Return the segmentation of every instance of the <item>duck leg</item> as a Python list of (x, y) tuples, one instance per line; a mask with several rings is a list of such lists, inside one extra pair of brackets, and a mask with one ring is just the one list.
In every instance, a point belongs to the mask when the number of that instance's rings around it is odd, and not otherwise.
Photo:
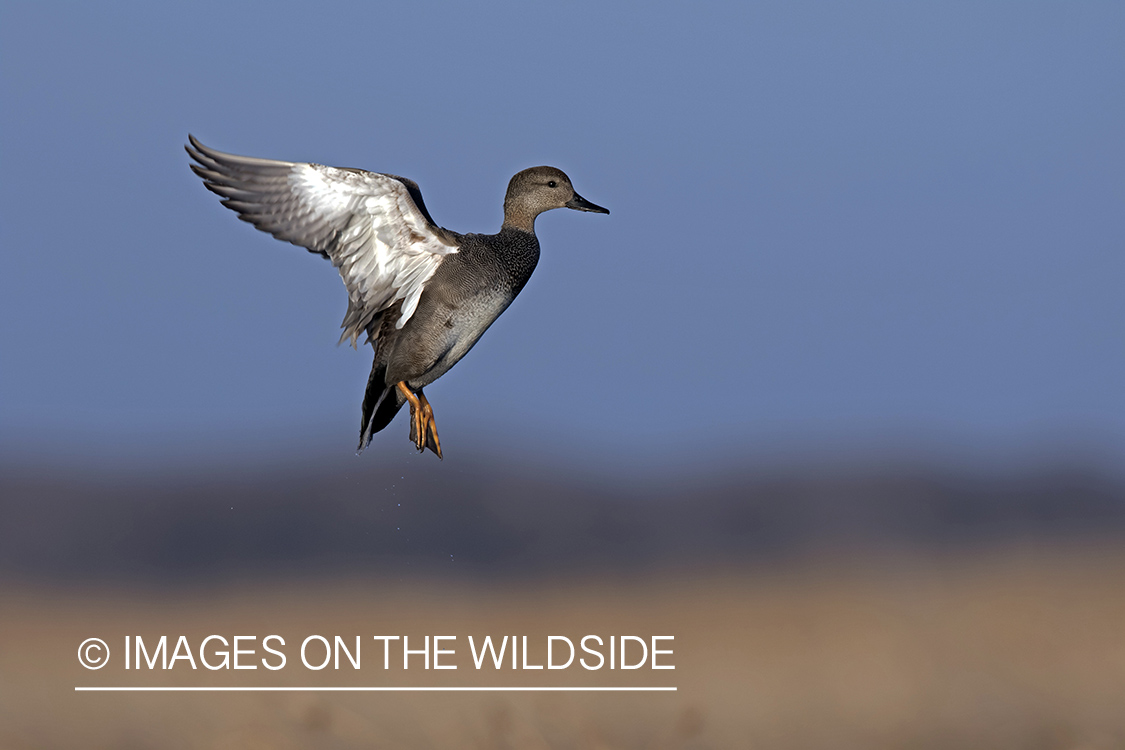
[(416, 447), (421, 452), (424, 448), (424, 443), (421, 437), (424, 434), (421, 429), (421, 418), (422, 412), (420, 402), (416, 395), (411, 391), (404, 381), (399, 381), (396, 386), (406, 399), (410, 406), (411, 427), (410, 430), (410, 440), (415, 443)]
[(420, 452), (428, 448), (442, 459), (442, 454), (434, 420), (432, 408), (420, 388), (416, 396), (404, 381), (399, 381), (396, 386), (411, 406), (411, 420), (410, 439)]
[(436, 423), (434, 417), (432, 408), (421, 389), (418, 389), (417, 396), (421, 405), (422, 415), (422, 419), (425, 437), (425, 445), (442, 460), (442, 453), (440, 443), (436, 429)]

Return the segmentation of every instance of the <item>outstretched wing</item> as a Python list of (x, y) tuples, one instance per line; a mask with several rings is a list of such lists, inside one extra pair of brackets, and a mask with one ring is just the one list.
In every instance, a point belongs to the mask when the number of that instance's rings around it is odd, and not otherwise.
[(206, 187), (223, 198), (222, 203), (262, 231), (330, 258), (339, 271), (349, 294), (349, 305), (340, 342), (349, 339), (355, 347), (357, 338), (379, 314), (401, 299), (400, 314), (395, 327), (400, 328), (412, 317), (424, 287), (446, 255), (459, 250), (451, 235), (432, 223), (414, 183), (395, 176), (312, 164), (269, 160), (226, 154), (206, 147), (189, 134), (188, 154), (198, 163), (190, 166), (204, 181)]

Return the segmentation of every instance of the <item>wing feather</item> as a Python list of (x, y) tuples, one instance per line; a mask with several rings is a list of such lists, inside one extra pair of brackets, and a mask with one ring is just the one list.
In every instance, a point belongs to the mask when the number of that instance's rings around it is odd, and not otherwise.
[(391, 175), (305, 163), (296, 163), (240, 156), (209, 149), (189, 134), (188, 153), (196, 163), (190, 165), (208, 189), (222, 198), (221, 203), (264, 232), (329, 258), (339, 271), (349, 295), (349, 306), (342, 325), (341, 342), (349, 339), (354, 347), (360, 334), (369, 329), (371, 338), (378, 333), (370, 324), (377, 316), (401, 300), (401, 309), (395, 327), (401, 329), (414, 313), (425, 285), (445, 256), (459, 249), (449, 234), (432, 223), (414, 183)]

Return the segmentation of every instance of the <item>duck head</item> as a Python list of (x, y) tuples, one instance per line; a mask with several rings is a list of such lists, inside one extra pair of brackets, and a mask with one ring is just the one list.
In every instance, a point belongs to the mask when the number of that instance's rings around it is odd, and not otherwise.
[(557, 168), (545, 166), (526, 169), (516, 174), (510, 181), (504, 203), (505, 225), (533, 233), (535, 217), (545, 211), (557, 208), (569, 208), (580, 211), (609, 214), (609, 210), (587, 201), (575, 191), (568, 176)]

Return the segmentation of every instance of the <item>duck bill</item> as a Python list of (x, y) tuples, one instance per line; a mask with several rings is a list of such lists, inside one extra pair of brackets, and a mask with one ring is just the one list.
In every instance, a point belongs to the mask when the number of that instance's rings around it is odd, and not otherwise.
[(569, 208), (581, 211), (609, 214), (609, 210), (588, 201), (576, 193), (565, 205)]

